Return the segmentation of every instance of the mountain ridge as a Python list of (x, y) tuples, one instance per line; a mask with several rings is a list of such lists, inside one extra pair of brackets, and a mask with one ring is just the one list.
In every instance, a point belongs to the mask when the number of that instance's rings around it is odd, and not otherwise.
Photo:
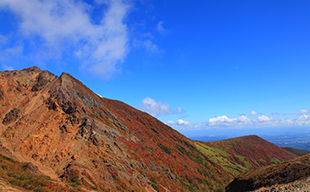
[[(223, 191), (224, 187), (235, 175), (224, 169), (221, 163), (210, 160), (213, 154), (203, 153), (206, 149), (205, 144), (193, 141), (171, 128), (152, 116), (120, 101), (103, 98), (94, 93), (82, 83), (67, 73), (62, 73), (59, 77), (47, 71), (41, 71), (37, 66), (21, 70), (0, 72), (0, 116), (2, 120), (0, 124), (0, 152), (21, 162), (29, 162), (36, 166), (39, 172), (58, 181), (67, 182), (74, 177), (84, 186), (101, 190), (120, 191), (124, 190), (145, 191)], [(267, 153), (275, 158), (283, 160), (295, 157), (287, 152), (287, 157), (281, 157), (276, 154)], [(252, 168), (245, 167), (240, 173)], [(223, 178), (229, 174), (230, 178)], [(214, 148), (218, 146), (208, 146)], [(277, 150), (282, 150), (273, 146)]]

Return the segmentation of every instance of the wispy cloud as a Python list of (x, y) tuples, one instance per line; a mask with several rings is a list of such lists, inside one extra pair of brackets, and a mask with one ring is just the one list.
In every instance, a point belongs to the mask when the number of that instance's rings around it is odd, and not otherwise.
[(180, 114), (185, 112), (184, 111), (181, 107), (178, 107), (177, 112), (178, 113)]
[(146, 33), (141, 35), (137, 35), (140, 37), (135, 39), (134, 39), (132, 43), (133, 48), (137, 49), (141, 49), (142, 50), (150, 56), (161, 56), (164, 54), (164, 50), (159, 47), (154, 41), (154, 38), (152, 34), (150, 33)]
[(154, 116), (158, 116), (171, 114), (178, 113), (182, 113), (185, 111), (180, 107), (176, 110), (178, 111), (175, 111), (171, 109), (169, 104), (161, 102), (162, 101), (156, 101), (156, 100), (149, 97), (144, 98), (139, 106), (140, 109)]
[(10, 66), (3, 64), (2, 67), (3, 69), (9, 71), (14, 70), (14, 68)]
[(310, 110), (302, 109), (301, 111), (297, 112), (297, 115), (306, 114), (310, 113)]
[(250, 112), (249, 115), (257, 115), (262, 113), (259, 113), (253, 110), (253, 111)]
[(167, 31), (164, 27), (163, 25), (163, 21), (159, 21), (156, 26), (157, 31), (161, 34), (164, 35), (168, 32)]
[[(128, 43), (128, 36), (127, 27), (124, 20), (130, 10), (130, 6), (122, 0), (113, 0), (97, 1), (103, 13), (100, 22), (94, 22), (91, 17), (91, 12), (95, 8), (83, 1), (59, 0), (2, 0), (0, 3), (0, 8), (8, 9), (18, 16), (20, 20), (18, 27), (19, 31), (16, 32), (15, 37), (22, 38), (22, 41), (28, 43), (28, 47), (27, 54), (33, 54), (37, 58), (45, 59), (56, 58), (62, 58), (68, 56), (74, 57), (80, 62), (81, 68), (108, 77), (119, 70), (119, 66), (123, 63), (126, 56), (129, 50)], [(1, 42), (6, 38), (1, 38)]]
[(162, 51), (154, 42), (149, 39), (147, 39), (142, 42), (142, 46), (145, 48), (148, 53), (152, 55), (156, 54), (160, 54)]

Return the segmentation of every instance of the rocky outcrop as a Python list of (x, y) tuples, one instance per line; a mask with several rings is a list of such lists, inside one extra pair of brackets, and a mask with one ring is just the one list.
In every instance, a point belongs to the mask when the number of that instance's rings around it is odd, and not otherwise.
[(263, 187), (257, 190), (253, 191), (254, 192), (302, 192), (306, 192), (310, 191), (310, 177), (302, 179), (296, 181), (285, 184), (277, 184), (273, 186), (269, 187)]
[(20, 110), (16, 108), (14, 108), (6, 114), (2, 122), (5, 125), (9, 124), (15, 121), (19, 118), (20, 114)]
[(2, 90), (0, 85), (0, 100), (3, 100), (4, 96), (4, 92)]
[(54, 79), (55, 79), (56, 76), (51, 73), (47, 71), (42, 71), (44, 72), (40, 72), (36, 79), (36, 83), (31, 89), (31, 91), (35, 92), (40, 90), (44, 88), (45, 84), (46, 85)]

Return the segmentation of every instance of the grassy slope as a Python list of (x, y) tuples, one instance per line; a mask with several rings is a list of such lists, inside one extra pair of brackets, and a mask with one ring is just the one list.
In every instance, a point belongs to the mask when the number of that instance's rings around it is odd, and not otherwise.
[(24, 191), (33, 191), (37, 192), (44, 191), (74, 191), (78, 190), (81, 191), (81, 184), (73, 175), (70, 181), (68, 181), (66, 185), (60, 184), (59, 182), (51, 180), (49, 177), (40, 174), (36, 174), (32, 173), (31, 168), (28, 163), (21, 163), (14, 160), (5, 156), (0, 154), (0, 180), (4, 181), (4, 183), (7, 183), (12, 186), (12, 188), (18, 189)]
[(235, 177), (250, 170), (260, 167), (281, 162), (285, 160), (291, 159), (295, 157), (295, 155), (280, 148), (262, 139), (257, 136), (245, 136), (247, 137), (242, 137), (212, 142), (203, 142), (195, 141), (196, 148), (200, 151), (212, 162), (219, 165), (223, 168), (224, 172), (223, 174), (228, 176), (230, 181)]

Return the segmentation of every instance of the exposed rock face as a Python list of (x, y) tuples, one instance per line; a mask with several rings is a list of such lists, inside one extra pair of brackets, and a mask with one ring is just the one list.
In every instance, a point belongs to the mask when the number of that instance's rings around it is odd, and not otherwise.
[(4, 94), (0, 86), (0, 100), (3, 100), (4, 96)]
[(16, 108), (14, 108), (6, 114), (5, 117), (2, 122), (5, 126), (6, 125), (16, 120), (17, 120), (20, 115), (20, 110)]
[(305, 178), (297, 180), (296, 181), (285, 184), (277, 184), (273, 186), (269, 187), (263, 187), (257, 190), (253, 190), (256, 192), (302, 192), (306, 192), (310, 191), (310, 177), (306, 178)]
[(44, 71), (40, 73), (39, 74), (37, 77), (37, 81), (35, 85), (31, 88), (31, 91), (35, 92), (40, 90), (44, 88), (44, 86), (48, 84), (50, 82), (55, 78), (55, 77), (56, 76), (51, 73), (47, 71)]

